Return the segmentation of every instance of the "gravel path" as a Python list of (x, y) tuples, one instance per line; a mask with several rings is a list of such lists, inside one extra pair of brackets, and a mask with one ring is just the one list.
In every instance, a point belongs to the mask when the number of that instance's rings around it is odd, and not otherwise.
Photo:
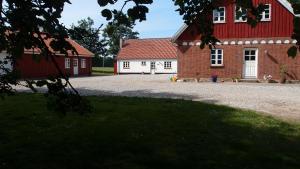
[(130, 96), (144, 97), (167, 98), (185, 99), (225, 105), (241, 108), (250, 109), (262, 112), (278, 117), (295, 121), (300, 121), (300, 84), (285, 84), (287, 85), (275, 84), (237, 83), (191, 83), (171, 83), (169, 79), (171, 75), (124, 75), (120, 76), (109, 76), (97, 77), (75, 78), (71, 80), (72, 84), (84, 95), (105, 95)]

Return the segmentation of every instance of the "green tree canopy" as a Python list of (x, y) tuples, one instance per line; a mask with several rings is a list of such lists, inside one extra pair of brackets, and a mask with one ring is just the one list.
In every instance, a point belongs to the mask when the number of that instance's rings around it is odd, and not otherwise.
[(129, 25), (123, 24), (119, 24), (111, 23), (113, 24), (108, 24), (104, 30), (103, 31), (103, 38), (107, 40), (108, 48), (108, 53), (109, 55), (114, 57), (115, 58), (118, 53), (120, 49), (120, 40), (122, 39), (126, 40), (127, 39), (138, 39), (139, 32), (133, 31), (133, 24)]

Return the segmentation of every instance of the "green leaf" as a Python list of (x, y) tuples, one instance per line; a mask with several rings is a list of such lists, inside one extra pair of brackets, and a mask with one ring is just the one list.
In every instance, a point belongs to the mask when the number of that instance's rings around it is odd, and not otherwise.
[(112, 18), (112, 12), (108, 9), (104, 9), (102, 12), (102, 16), (107, 18), (105, 19), (107, 20), (111, 20)]
[(298, 50), (299, 49), (295, 46), (291, 46), (293, 47), (289, 48), (288, 52), (288, 56), (294, 58), (296, 57)]

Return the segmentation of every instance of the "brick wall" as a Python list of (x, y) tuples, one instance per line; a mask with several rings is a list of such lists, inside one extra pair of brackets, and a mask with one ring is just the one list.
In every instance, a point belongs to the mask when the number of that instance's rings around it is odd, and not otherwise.
[(199, 46), (178, 46), (178, 78), (210, 78), (212, 74), (217, 74), (221, 78), (225, 78), (242, 77), (243, 71), (243, 50), (246, 48), (258, 48), (258, 79), (263, 79), (265, 74), (273, 76), (273, 79), (280, 79), (280, 65), (285, 64), (288, 70), (288, 79), (293, 80), (300, 80), (300, 54), (294, 59), (288, 57), (287, 52), (291, 44), (259, 44), (257, 45), (221, 45), (216, 47), (222, 49), (223, 49), (224, 56), (223, 57), (224, 67), (211, 67), (210, 60), (210, 49), (207, 47), (201, 50)]

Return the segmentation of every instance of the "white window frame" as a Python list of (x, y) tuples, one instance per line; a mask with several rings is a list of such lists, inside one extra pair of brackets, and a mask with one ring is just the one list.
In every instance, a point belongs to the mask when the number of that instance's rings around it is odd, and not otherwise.
[[(223, 49), (212, 49), (211, 52), (210, 58), (210, 62), (211, 66), (223, 66), (224, 64), (223, 65), (224, 61), (224, 54)], [(219, 51), (221, 51), (221, 59), (220, 60), (218, 56), (220, 55), (219, 53), (218, 55)], [(213, 62), (212, 64), (213, 60), (215, 61), (214, 65)], [(221, 60), (221, 63), (218, 62)], [(214, 59), (213, 58), (214, 55)]]
[(123, 64), (123, 69), (130, 69), (130, 62), (128, 61), (124, 61)]
[(86, 68), (86, 59), (81, 59), (81, 68)]
[[(247, 22), (247, 17), (244, 21), (243, 19), (243, 16), (242, 16), (238, 19), (237, 20), (237, 15), (236, 10), (237, 6), (235, 6), (234, 13), (234, 19), (236, 23), (243, 22)], [(239, 9), (240, 7), (239, 11), (242, 11), (242, 9), (240, 6)], [(247, 14), (247, 9), (246, 11), (246, 16)]]
[(65, 69), (70, 69), (71, 65), (71, 61), (70, 58), (65, 58)]
[(272, 8), (271, 4), (264, 4), (269, 7), (268, 8), (267, 10), (269, 11), (268, 16), (269, 14), (269, 18), (266, 18), (266, 11), (265, 11), (261, 14), (262, 16), (261, 21), (271, 21), (272, 16), (271, 18), (272, 14)]
[(172, 62), (170, 61), (165, 61), (164, 64), (164, 69), (172, 69)]
[(141, 64), (141, 66), (146, 66), (146, 64), (147, 66), (146, 61), (142, 61)]
[[(220, 7), (217, 9), (213, 10), (213, 23), (226, 23), (226, 7)], [(221, 12), (224, 12), (224, 16), (221, 16)], [(223, 21), (222, 19), (221, 21), (221, 17), (224, 17)], [(220, 11), (220, 9), (223, 9), (223, 11)], [(214, 19), (217, 18), (217, 20)]]

